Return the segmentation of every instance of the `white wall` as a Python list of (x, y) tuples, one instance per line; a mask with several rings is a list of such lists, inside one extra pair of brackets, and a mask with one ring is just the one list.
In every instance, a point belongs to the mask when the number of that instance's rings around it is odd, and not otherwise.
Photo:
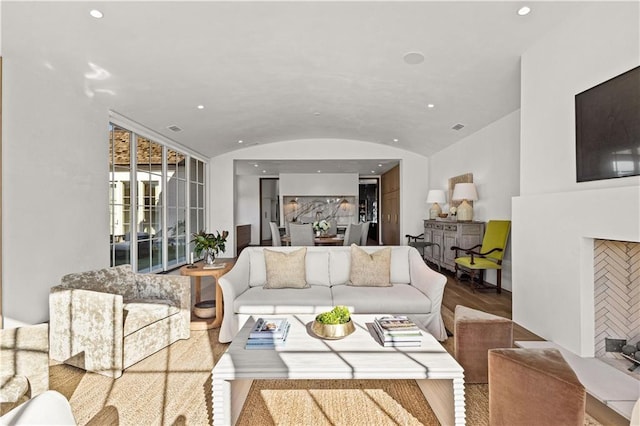
[[(234, 220), (238, 216), (239, 200), (245, 207), (249, 202), (244, 194), (238, 195), (237, 190), (241, 184), (234, 174), (234, 160), (305, 160), (316, 159), (320, 160), (331, 159), (382, 159), (399, 160), (401, 165), (401, 177), (400, 235), (420, 233), (427, 209), (424, 202), (428, 189), (428, 159), (423, 156), (391, 146), (362, 141), (335, 139), (309, 139), (280, 142), (254, 146), (213, 157), (210, 162), (211, 167), (216, 170), (215, 177), (211, 177), (209, 184), (209, 224), (211, 229), (234, 229)], [(228, 243), (227, 255), (232, 256), (235, 251), (235, 236), (231, 233)], [(323, 147), (323, 158), (318, 158), (316, 154), (319, 142)], [(259, 203), (254, 209), (259, 212)], [(252, 228), (259, 223), (257, 218)]]
[[(515, 111), (451, 146), (435, 154), (430, 157), (430, 189), (443, 189), (448, 195), (448, 178), (471, 172), (477, 188), (479, 200), (474, 202), (474, 220), (483, 221), (503, 219), (508, 220), (512, 218), (511, 205), (512, 197), (519, 195), (519, 169), (520, 111)], [(503, 263), (502, 286), (507, 290), (511, 290), (511, 245), (508, 244)], [(496, 283), (496, 271), (488, 271), (486, 278), (487, 282)], [(443, 207), (443, 211), (448, 211), (448, 203)]]
[(109, 266), (108, 191), (108, 110), (76, 88), (81, 87), (71, 76), (45, 68), (44, 64), (29, 62), (30, 52), (14, 52), (11, 48), (11, 37), (21, 37), (23, 29), (3, 23), (3, 136), (2, 195), (3, 199), (2, 308), (6, 328), (48, 320), (48, 296), (50, 287), (57, 285), (62, 274)]
[[(260, 205), (260, 176), (252, 176), (244, 175), (236, 177), (237, 193), (237, 204), (235, 224), (240, 225), (251, 224), (251, 245), (260, 245)], [(225, 256), (232, 257), (232, 246), (227, 242)], [(224, 228), (235, 236), (235, 226), (232, 228)], [(211, 229), (217, 229), (221, 231), (224, 229), (214, 225)]]
[(513, 200), (513, 317), (516, 322), (539, 335), (553, 341), (582, 356), (593, 356), (594, 340), (593, 248), (592, 237), (640, 242), (640, 178), (636, 177), (581, 183), (576, 183), (574, 95), (640, 64), (639, 4), (635, 2), (594, 4), (534, 45), (522, 56), (521, 119), (521, 196)]
[(359, 178), (357, 173), (350, 173), (330, 174), (332, 173), (286, 174), (284, 173), (280, 175), (280, 196), (321, 196), (325, 195), (340, 196), (354, 196), (358, 197), (359, 192)]

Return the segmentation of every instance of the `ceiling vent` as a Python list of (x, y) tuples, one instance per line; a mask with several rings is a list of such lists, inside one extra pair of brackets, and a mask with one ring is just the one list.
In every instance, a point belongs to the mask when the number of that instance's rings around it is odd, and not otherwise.
[(180, 131), (184, 130), (176, 125), (172, 125), (167, 127), (170, 130), (176, 132), (182, 132)]
[(451, 128), (454, 130), (458, 131), (465, 127), (463, 124), (458, 123), (458, 124), (455, 125)]

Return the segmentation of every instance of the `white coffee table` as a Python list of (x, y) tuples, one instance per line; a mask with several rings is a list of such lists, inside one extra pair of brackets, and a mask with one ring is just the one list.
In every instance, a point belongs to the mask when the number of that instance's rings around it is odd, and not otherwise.
[(285, 346), (274, 350), (245, 350), (244, 347), (250, 330), (257, 317), (250, 318), (238, 334), (212, 370), (213, 412), (214, 426), (235, 424), (254, 379), (415, 379), (437, 417), (443, 425), (465, 425), (465, 406), (463, 369), (432, 335), (423, 331), (422, 347), (382, 347), (372, 335), (371, 324), (375, 315), (352, 315), (357, 331), (341, 340), (323, 340), (314, 336), (309, 327), (315, 315), (274, 315), (270, 317), (288, 317), (292, 326)]

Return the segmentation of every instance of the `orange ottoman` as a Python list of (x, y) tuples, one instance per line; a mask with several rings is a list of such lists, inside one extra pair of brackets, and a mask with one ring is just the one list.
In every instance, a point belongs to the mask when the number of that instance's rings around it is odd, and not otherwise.
[(495, 348), (511, 348), (513, 340), (513, 329), (512, 320), (466, 307), (457, 304), (454, 315), (454, 356), (464, 369), (465, 383), (488, 383), (488, 350)]
[(493, 426), (542, 425), (583, 426), (584, 422), (586, 395), (585, 388), (557, 349), (491, 349), (489, 353), (489, 423)]

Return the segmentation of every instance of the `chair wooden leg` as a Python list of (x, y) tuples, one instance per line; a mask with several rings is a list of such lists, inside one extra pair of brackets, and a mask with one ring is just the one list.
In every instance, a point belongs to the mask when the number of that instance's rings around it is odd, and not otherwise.
[(473, 293), (475, 293), (475, 280), (476, 270), (472, 269), (470, 270), (470, 274), (471, 288)]
[(457, 262), (454, 267), (454, 276), (459, 286), (460, 284), (460, 283), (458, 279), (458, 272), (459, 268)]
[(497, 269), (497, 293), (500, 294), (501, 294), (501, 269)]

